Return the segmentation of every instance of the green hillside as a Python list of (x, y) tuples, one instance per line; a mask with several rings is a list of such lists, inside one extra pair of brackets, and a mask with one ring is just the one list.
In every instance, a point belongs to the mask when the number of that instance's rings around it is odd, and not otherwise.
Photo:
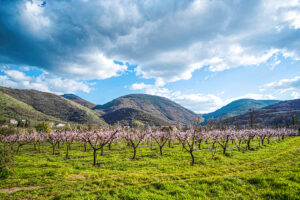
[(79, 123), (83, 124), (88, 123), (107, 124), (103, 120), (96, 115), (92, 110), (60, 96), (51, 93), (47, 93), (34, 90), (23, 90), (0, 87), (0, 91), (12, 97), (29, 105), (34, 109), (46, 115), (51, 116), (60, 120), (68, 122)]
[(31, 106), (8, 95), (0, 91), (0, 97), (1, 95), (0, 102), (0, 118), (2, 122), (7, 122), (12, 118), (18, 120), (28, 120), (31, 122), (46, 121), (58, 122), (62, 120), (60, 120), (54, 117), (46, 115), (36, 110)]
[(96, 106), (96, 104), (94, 104), (84, 99), (83, 99), (76, 95), (72, 94), (65, 94), (61, 96), (63, 97), (70, 100), (75, 102), (76, 103), (91, 109), (92, 108)]

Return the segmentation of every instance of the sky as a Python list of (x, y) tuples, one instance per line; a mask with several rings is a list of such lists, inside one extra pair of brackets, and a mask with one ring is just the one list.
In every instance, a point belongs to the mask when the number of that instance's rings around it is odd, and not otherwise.
[(72, 93), (96, 104), (103, 104), (115, 98), (132, 93), (144, 93), (166, 97), (197, 113), (205, 113), (213, 111), (234, 100), (242, 98), (287, 100), (300, 98), (300, 0), (196, 0), (192, 1), (186, 0), (147, 0), (143, 1), (135, 0), (0, 0), (0, 86), (23, 89), (34, 89), (57, 94)]

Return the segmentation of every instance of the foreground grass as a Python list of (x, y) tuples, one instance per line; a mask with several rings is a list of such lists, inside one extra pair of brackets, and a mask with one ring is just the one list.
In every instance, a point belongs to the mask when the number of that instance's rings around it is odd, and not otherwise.
[[(208, 150), (196, 151), (196, 166), (189, 166), (190, 160), (189, 154), (178, 145), (173, 148), (164, 147), (164, 156), (159, 156), (159, 149), (154, 147), (151, 151), (146, 145), (138, 149), (137, 160), (131, 161), (132, 150), (123, 145), (114, 145), (112, 150), (105, 149), (104, 156), (98, 156), (99, 167), (92, 167), (92, 151), (83, 152), (79, 144), (74, 144), (70, 153), (71, 159), (65, 160), (65, 146), (60, 149), (60, 154), (51, 155), (50, 146), (44, 146), (41, 153), (36, 153), (31, 145), (24, 146), (20, 153), (16, 156), (14, 172), (9, 178), (0, 180), (0, 199), (300, 199), (300, 137), (293, 137), (281, 142), (273, 141), (270, 145), (258, 146), (256, 140), (252, 144), (254, 150), (244, 152), (228, 151), (229, 155), (224, 157), (219, 150), (214, 160)], [(229, 148), (233, 148), (232, 144)]]

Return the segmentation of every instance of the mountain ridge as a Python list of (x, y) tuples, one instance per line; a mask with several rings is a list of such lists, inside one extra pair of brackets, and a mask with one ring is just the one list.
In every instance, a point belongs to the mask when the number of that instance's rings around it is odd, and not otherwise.
[(211, 113), (202, 114), (204, 120), (205, 118), (204, 123), (208, 121), (211, 118), (218, 119), (222, 119), (237, 116), (245, 113), (250, 109), (257, 109), (261, 108), (280, 102), (279, 100), (260, 100), (250, 99), (244, 98), (246, 99), (240, 99), (233, 101)]
[[(292, 100), (289, 100), (281, 101), (275, 104), (270, 105), (253, 111), (254, 120), (254, 124), (258, 125), (271, 126), (283, 126), (281, 125), (289, 126), (296, 122), (297, 123), (299, 123), (300, 115), (300, 99), (296, 99)], [(226, 119), (226, 123), (229, 123), (235, 125), (247, 125), (249, 122), (250, 115), (248, 111), (247, 113), (229, 118)]]
[(102, 105), (98, 105), (93, 108), (95, 110), (100, 110), (107, 114), (103, 115), (104, 120), (107, 116), (107, 115), (120, 109), (127, 109), (132, 109), (129, 111), (135, 112), (140, 111), (138, 112), (143, 113), (146, 115), (152, 115), (155, 122), (158, 118), (159, 119), (166, 124), (164, 125), (172, 124), (176, 124), (180, 123), (187, 124), (192, 120), (200, 116), (195, 113), (172, 101), (164, 97), (157, 96), (153, 95), (143, 94), (128, 94), (115, 99), (107, 103)]
[(91, 109), (92, 108), (96, 106), (96, 104), (90, 102), (74, 94), (62, 94), (64, 95), (60, 95), (65, 98), (73, 101), (81, 105)]
[(92, 123), (104, 125), (107, 124), (100, 118), (91, 110), (85, 107), (70, 100), (64, 98), (58, 95), (51, 93), (43, 92), (35, 90), (24, 90), (0, 87), (0, 91), (19, 101), (20, 101), (36, 110), (37, 111), (44, 114), (66, 122), (82, 123)]

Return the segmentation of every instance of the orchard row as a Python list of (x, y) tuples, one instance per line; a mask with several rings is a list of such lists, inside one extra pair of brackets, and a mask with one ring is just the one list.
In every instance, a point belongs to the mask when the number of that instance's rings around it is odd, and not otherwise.
[(119, 128), (112, 129), (89, 131), (80, 132), (78, 131), (58, 131), (49, 133), (16, 134), (5, 136), (0, 136), (0, 141), (12, 149), (16, 146), (18, 153), (21, 146), (28, 144), (33, 144), (35, 148), (46, 142), (50, 143), (52, 148), (52, 153), (55, 154), (56, 147), (61, 143), (66, 143), (66, 158), (69, 159), (69, 152), (73, 143), (79, 143), (83, 145), (86, 152), (86, 146), (89, 145), (93, 150), (93, 165), (96, 166), (97, 152), (100, 149), (103, 154), (103, 149), (107, 144), (110, 150), (112, 144), (117, 144), (121, 141), (126, 141), (129, 147), (133, 148), (133, 155), (132, 159), (135, 159), (138, 147), (144, 142), (156, 143), (159, 147), (161, 157), (163, 154), (163, 149), (166, 143), (177, 142), (181, 144), (183, 149), (189, 153), (191, 157), (191, 165), (195, 164), (194, 151), (201, 149), (201, 144), (204, 142), (210, 145), (210, 150), (213, 156), (217, 150), (217, 146), (221, 147), (225, 156), (228, 148), (228, 143), (230, 142), (235, 145), (239, 152), (242, 148), (243, 144), (245, 144), (245, 151), (251, 149), (251, 143), (255, 138), (259, 143), (259, 145), (264, 145), (265, 142), (270, 143), (270, 139), (275, 137), (282, 141), (287, 136), (293, 136), (297, 135), (297, 131), (293, 129), (280, 128), (278, 129), (251, 129), (233, 130), (235, 129), (219, 130), (191, 129), (183, 131), (177, 130), (153, 130), (149, 127), (147, 130), (131, 129), (125, 129), (118, 127)]

